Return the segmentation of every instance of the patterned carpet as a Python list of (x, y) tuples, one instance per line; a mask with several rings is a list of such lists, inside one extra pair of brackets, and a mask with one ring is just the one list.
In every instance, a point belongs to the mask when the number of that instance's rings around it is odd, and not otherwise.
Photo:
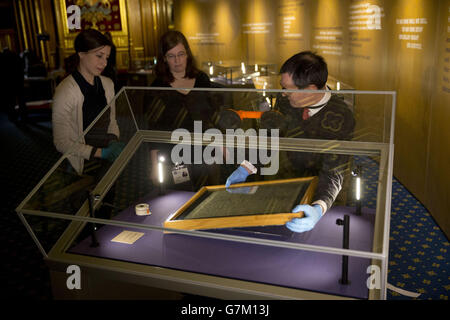
[[(421, 293), (420, 299), (439, 299), (448, 300), (450, 291), (450, 248), (448, 240), (427, 211), (398, 181), (393, 181), (393, 188), (392, 211), (390, 238), (389, 270), (388, 281), (393, 285), (400, 288)], [(389, 299), (399, 299), (403, 297), (394, 292), (390, 292)]]
[[(0, 273), (0, 283), (2, 283), (2, 297), (12, 299), (52, 300), (52, 296), (48, 272), (39, 251), (14, 211), (17, 206), (58, 159), (60, 155), (53, 146), (49, 116), (31, 117), (31, 123), (18, 125), (11, 123), (4, 114), (0, 113), (0, 137), (5, 153), (0, 159), (0, 181), (6, 193), (0, 215), (0, 234), (2, 263)], [(450, 265), (449, 242), (426, 209), (395, 179), (393, 185), (392, 214), (390, 240), (389, 272), (388, 281), (392, 285), (408, 291), (421, 293), (419, 300), (448, 300), (450, 287)], [(366, 158), (356, 158), (355, 162), (364, 166), (363, 176), (366, 180), (365, 199), (364, 206), (373, 207), (375, 202), (372, 195), (376, 190), (376, 162)], [(388, 290), (387, 299), (392, 300), (405, 300), (409, 298)]]
[[(394, 178), (392, 188), (391, 217), (389, 253), (388, 283), (401, 289), (422, 294), (416, 299), (423, 300), (448, 300), (450, 289), (450, 244), (444, 233), (440, 229), (426, 209), (405, 187)], [(363, 206), (375, 208), (376, 183), (378, 176), (378, 166), (376, 162), (370, 159), (362, 157), (355, 157), (355, 163), (363, 166), (363, 175), (366, 186), (363, 198), (364, 202)], [(387, 294), (387, 300), (398, 300), (411, 299), (388, 289)]]
[(1, 207), (0, 222), (0, 236), (2, 261), (1, 265), (0, 280), (3, 289), (1, 293), (3, 298), (14, 299), (32, 299), (47, 300), (52, 298), (49, 276), (41, 254), (14, 210), (51, 167), (60, 156), (53, 145), (51, 137), (51, 130), (49, 126), (48, 117), (32, 118), (32, 121), (40, 121), (33, 124), (17, 126), (7, 120), (6, 114), (0, 113), (0, 139), (5, 152), (0, 159), (0, 180), (3, 190), (7, 190), (3, 198), (4, 203)]

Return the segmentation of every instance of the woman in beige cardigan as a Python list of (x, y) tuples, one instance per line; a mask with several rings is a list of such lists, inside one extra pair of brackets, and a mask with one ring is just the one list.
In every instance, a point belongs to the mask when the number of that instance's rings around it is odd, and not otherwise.
[(110, 163), (117, 157), (123, 148), (123, 143), (119, 142), (119, 130), (115, 116), (115, 109), (114, 104), (97, 120), (92, 128), (83, 136), (83, 133), (92, 122), (100, 113), (114, 98), (114, 86), (112, 80), (101, 75), (107, 64), (112, 44), (105, 36), (95, 29), (88, 29), (79, 33), (75, 40), (74, 45), (76, 53), (73, 57), (76, 61), (77, 68), (57, 86), (53, 100), (52, 117), (54, 144), (59, 152), (66, 154), (71, 166), (78, 174), (82, 174), (86, 161), (92, 161)]

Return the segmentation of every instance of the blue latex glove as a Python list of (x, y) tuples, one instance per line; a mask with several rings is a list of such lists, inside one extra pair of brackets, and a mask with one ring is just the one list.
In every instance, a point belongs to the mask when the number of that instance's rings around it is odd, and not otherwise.
[(257, 191), (258, 187), (256, 186), (252, 186), (254, 187), (246, 187), (228, 188), (226, 190), (227, 192), (237, 194), (253, 194)]
[(290, 221), (286, 223), (286, 227), (290, 230), (294, 232), (298, 232), (299, 233), (309, 231), (315, 226), (322, 216), (322, 207), (319, 205), (309, 206), (311, 205), (298, 205), (291, 211), (295, 213), (298, 212), (303, 211), (305, 216), (302, 218), (295, 218)]
[(227, 178), (225, 186), (227, 188), (229, 188), (231, 184), (235, 184), (237, 183), (244, 182), (248, 176), (249, 174), (247, 170), (244, 167), (240, 166)]
[(111, 162), (113, 162), (119, 155), (123, 149), (125, 145), (123, 142), (113, 141), (109, 143), (108, 147), (104, 148), (102, 148), (101, 157), (103, 159), (105, 159)]

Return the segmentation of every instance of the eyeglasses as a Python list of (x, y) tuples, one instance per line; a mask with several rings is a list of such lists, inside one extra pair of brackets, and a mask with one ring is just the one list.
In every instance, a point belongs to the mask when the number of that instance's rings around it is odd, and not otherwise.
[(181, 59), (186, 57), (187, 56), (186, 52), (181, 52), (176, 55), (172, 54), (165, 55), (167, 56), (165, 57), (169, 60), (175, 60), (175, 58)]

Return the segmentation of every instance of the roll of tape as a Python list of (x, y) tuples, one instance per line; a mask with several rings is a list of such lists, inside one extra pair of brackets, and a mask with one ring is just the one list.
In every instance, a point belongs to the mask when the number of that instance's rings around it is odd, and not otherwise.
[(139, 204), (135, 206), (135, 211), (136, 215), (140, 215), (141, 216), (146, 215), (150, 215), (151, 213), (149, 209), (149, 205), (147, 204)]

